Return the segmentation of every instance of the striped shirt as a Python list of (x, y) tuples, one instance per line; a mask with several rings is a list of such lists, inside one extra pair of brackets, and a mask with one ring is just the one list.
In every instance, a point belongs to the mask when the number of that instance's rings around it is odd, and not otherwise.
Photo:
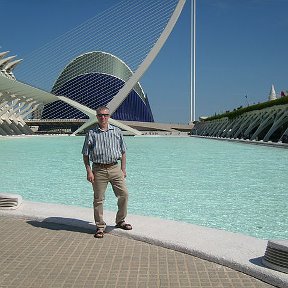
[(108, 131), (102, 131), (98, 124), (97, 124), (95, 128), (88, 131), (86, 135), (82, 150), (83, 155), (89, 156), (89, 160), (94, 163), (98, 163), (107, 164), (113, 163), (122, 158), (122, 154), (126, 152), (126, 146), (124, 142), (122, 131), (118, 127), (108, 124)]

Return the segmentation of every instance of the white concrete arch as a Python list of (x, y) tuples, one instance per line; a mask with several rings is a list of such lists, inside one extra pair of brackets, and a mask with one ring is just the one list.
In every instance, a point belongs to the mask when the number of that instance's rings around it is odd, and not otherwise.
[(250, 135), (249, 135), (251, 131), (261, 123), (263, 116), (262, 114), (259, 114), (250, 124), (246, 130), (244, 132), (244, 136), (245, 138), (249, 138)]
[(238, 136), (242, 135), (241, 136), (240, 139), (244, 135), (244, 131), (248, 128), (251, 122), (255, 119), (255, 115), (250, 113), (245, 117), (245, 118), (241, 124), (237, 131), (235, 131), (234, 135), (231, 136), (235, 139), (239, 137)]
[(250, 140), (254, 140), (258, 138), (259, 134), (266, 128), (267, 128), (267, 126), (271, 125), (272, 122), (273, 124), (274, 118), (275, 117), (272, 113), (272, 115), (267, 115), (267, 117), (264, 117), (266, 118), (262, 120), (260, 124), (256, 130), (250, 138)]
[[(265, 142), (270, 140), (270, 138), (275, 131), (280, 127), (287, 122), (288, 124), (288, 110), (282, 110), (278, 112), (275, 120), (273, 124), (263, 139)], [(282, 135), (281, 136), (282, 138)]]
[[(156, 42), (153, 47), (136, 71), (114, 97), (107, 105), (109, 109), (111, 114), (113, 114), (126, 98), (130, 92), (151, 64), (159, 52), (169, 36), (175, 25), (179, 17), (184, 6), (186, 0), (179, 0), (179, 1), (174, 11), (165, 28), (159, 38)], [(96, 116), (88, 119), (87, 123), (82, 126), (72, 134), (75, 135), (83, 130), (88, 127), (88, 121), (90, 125), (97, 122)]]
[(138, 68), (134, 74), (130, 78), (123, 87), (107, 105), (112, 113), (119, 107), (142, 76), (151, 64), (161, 49), (168, 38), (174, 27), (179, 17), (184, 6), (186, 0), (179, 0), (179, 1), (171, 17), (162, 33), (157, 41), (147, 56)]

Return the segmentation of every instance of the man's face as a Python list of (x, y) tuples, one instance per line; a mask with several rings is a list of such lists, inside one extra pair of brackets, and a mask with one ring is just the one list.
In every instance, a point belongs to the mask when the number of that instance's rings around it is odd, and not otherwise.
[(100, 110), (97, 114), (97, 118), (100, 124), (104, 124), (108, 123), (108, 121), (110, 117), (109, 110), (105, 109)]

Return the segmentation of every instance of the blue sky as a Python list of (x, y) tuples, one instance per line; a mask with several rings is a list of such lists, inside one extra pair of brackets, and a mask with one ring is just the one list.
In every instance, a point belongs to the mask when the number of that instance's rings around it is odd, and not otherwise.
[[(196, 51), (196, 120), (199, 116), (212, 115), (241, 106), (267, 101), (271, 85), (274, 84), (277, 94), (282, 90), (288, 90), (287, 71), (288, 64), (287, 57), (288, 40), (287, 36), (288, 26), (288, 0), (197, 0)], [(25, 55), (30, 53), (101, 12), (113, 6), (118, 0), (0, 0), (1, 14), (1, 24), (0, 51), (11, 51), (9, 55), (16, 55), (24, 60), (20, 65), (25, 65)], [(190, 25), (191, 1), (187, 0), (179, 20), (169, 38), (153, 63), (146, 72), (140, 81), (144, 90), (148, 95), (155, 120), (159, 122), (188, 123), (190, 119), (190, 99), (191, 29)], [(14, 72), (17, 78), (17, 67)]]

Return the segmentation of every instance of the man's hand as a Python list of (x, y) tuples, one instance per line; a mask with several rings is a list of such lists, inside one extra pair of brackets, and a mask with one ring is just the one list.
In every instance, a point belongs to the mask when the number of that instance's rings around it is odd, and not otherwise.
[(91, 171), (87, 171), (87, 179), (90, 183), (94, 183), (94, 175), (92, 171), (90, 170)]
[(89, 156), (85, 155), (83, 155), (83, 160), (85, 167), (85, 168), (87, 172), (87, 181), (91, 182), (89, 183), (94, 183), (94, 176), (93, 172), (90, 167), (89, 158)]

